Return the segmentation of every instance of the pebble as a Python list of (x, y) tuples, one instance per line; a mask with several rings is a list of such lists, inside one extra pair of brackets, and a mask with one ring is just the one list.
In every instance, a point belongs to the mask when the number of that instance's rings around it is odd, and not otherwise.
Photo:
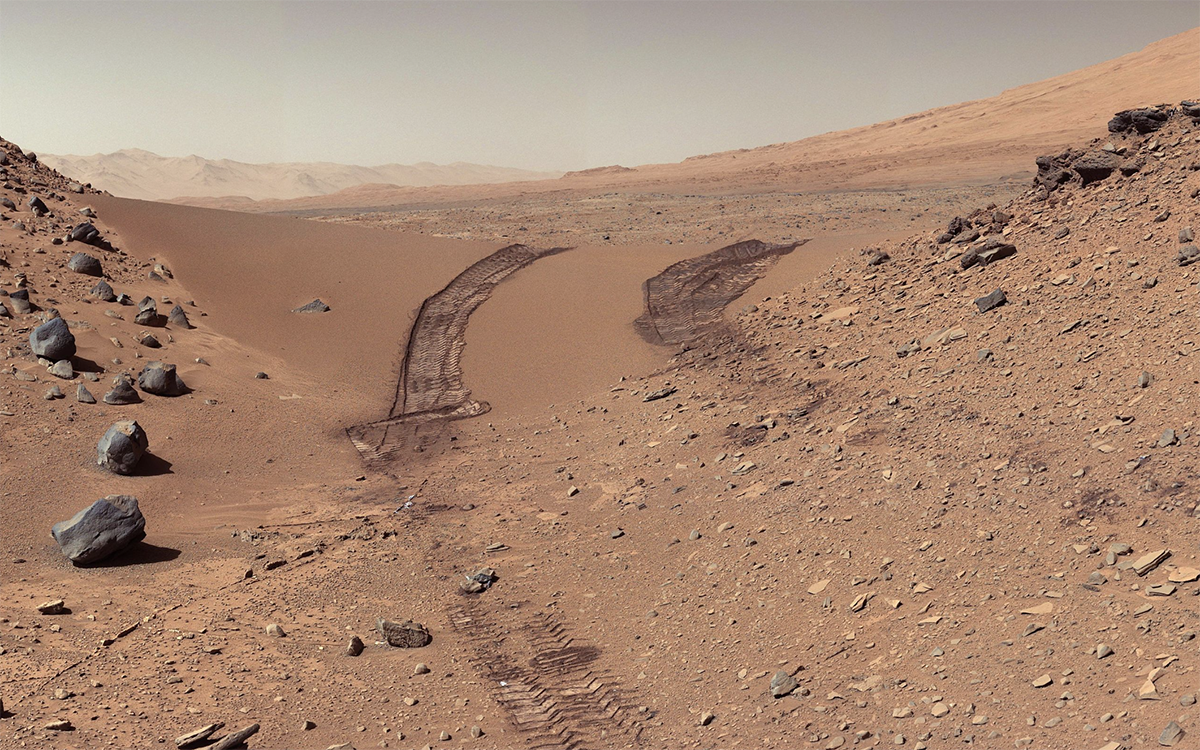
[(286, 633), (280, 625), (273, 623), (267, 626), (265, 630), (267, 635), (275, 637), (285, 637)]
[(418, 663), (414, 668), (414, 675), (422, 675), (430, 673), (430, 668), (424, 663)]

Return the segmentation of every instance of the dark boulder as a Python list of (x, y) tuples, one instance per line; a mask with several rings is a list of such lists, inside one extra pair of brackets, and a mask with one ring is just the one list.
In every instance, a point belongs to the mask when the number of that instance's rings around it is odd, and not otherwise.
[(77, 241), (107, 250), (113, 250), (112, 245), (104, 238), (96, 227), (88, 221), (77, 225), (68, 233), (67, 238), (70, 241)]
[(177, 374), (175, 365), (158, 362), (149, 362), (138, 376), (138, 384), (142, 391), (156, 395), (170, 397), (182, 395), (187, 392), (186, 386)]
[(968, 249), (960, 258), (961, 267), (965, 270), (976, 265), (986, 266), (991, 263), (1015, 254), (1016, 246), (995, 238), (986, 241), (983, 245)]
[(13, 314), (27, 314), (31, 312), (33, 308), (27, 289), (18, 289), (11, 293), (10, 298)]
[(1169, 117), (1170, 111), (1156, 108), (1140, 108), (1118, 112), (1108, 123), (1108, 131), (1115, 133), (1126, 133), (1133, 130), (1141, 135), (1156, 131), (1165, 125)]
[(117, 299), (115, 292), (109, 283), (102, 279), (89, 291), (90, 295), (104, 302), (115, 302)]
[(97, 501), (68, 520), (55, 524), (52, 528), (52, 535), (67, 558), (78, 566), (97, 562), (123, 549), (145, 537), (145, 520), (134, 497), (121, 495), (113, 495)]
[(76, 253), (68, 260), (67, 267), (77, 273), (94, 276), (102, 276), (102, 269), (100, 261), (96, 258), (85, 253)]
[(1181, 247), (1178, 252), (1176, 260), (1180, 266), (1187, 266), (1200, 261), (1200, 248), (1193, 244), (1188, 244)]
[(31, 196), (28, 202), (29, 209), (36, 217), (40, 217), (49, 213), (49, 210), (47, 206), (39, 196)]
[(70, 359), (76, 352), (75, 338), (62, 318), (56, 317), (37, 327), (30, 334), (30, 345), (34, 355), (55, 362), (66, 359)]
[(148, 438), (143, 428), (135, 420), (122, 420), (113, 424), (105, 433), (97, 444), (97, 464), (115, 474), (130, 475), (148, 448)]
[(1073, 162), (1072, 169), (1080, 176), (1083, 186), (1106, 178), (1121, 165), (1121, 158), (1115, 154), (1101, 150), (1094, 150), (1086, 153)]

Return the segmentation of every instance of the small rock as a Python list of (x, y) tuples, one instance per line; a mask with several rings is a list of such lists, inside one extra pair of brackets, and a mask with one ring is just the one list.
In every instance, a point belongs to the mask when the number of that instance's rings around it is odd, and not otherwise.
[(237, 732), (231, 733), (209, 748), (207, 750), (232, 750), (241, 746), (252, 736), (258, 732), (260, 728), (259, 724), (255, 723)]
[(48, 615), (59, 615), (67, 613), (64, 600), (60, 599), (54, 599), (41, 604), (36, 608), (41, 614)]
[(60, 387), (56, 384), (51, 387), (44, 395), (43, 398), (48, 401), (53, 400), (60, 399), (65, 397)]
[(143, 392), (166, 397), (174, 397), (182, 395), (187, 391), (186, 386), (177, 374), (175, 365), (158, 362), (149, 362), (138, 376), (138, 385)]
[(191, 747), (205, 743), (213, 734), (224, 726), (224, 722), (219, 722), (210, 724), (178, 737), (175, 742), (178, 748), (186, 748)]
[(1160, 735), (1159, 742), (1160, 746), (1170, 747), (1174, 746), (1184, 737), (1185, 733), (1183, 729), (1175, 721), (1171, 721), (1164, 729)]
[(123, 475), (131, 475), (148, 448), (148, 438), (143, 428), (135, 420), (122, 420), (111, 425), (97, 444), (97, 464), (111, 472)]
[(976, 299), (975, 302), (980, 313), (984, 313), (1003, 305), (1007, 302), (1007, 297), (1001, 289), (997, 289), (987, 295)]
[(312, 314), (329, 312), (331, 308), (319, 299), (314, 299), (313, 301), (291, 311), (295, 313), (308, 314)]
[(100, 261), (96, 258), (85, 253), (80, 252), (73, 255), (69, 260), (67, 264), (68, 268), (76, 273), (93, 276), (101, 276), (103, 272)]
[(715, 718), (715, 714), (708, 712), (703, 712), (700, 717), (700, 726), (707, 726), (711, 724)]
[(75, 375), (71, 361), (67, 359), (63, 359), (58, 361), (48, 368), (49, 373), (61, 379), (72, 379)]
[(55, 524), (52, 529), (52, 534), (63, 552), (74, 564), (81, 565), (96, 562), (114, 554), (145, 537), (145, 520), (134, 497), (122, 495), (110, 495), (94, 503), (66, 521)]
[(78, 384), (77, 391), (77, 402), (84, 404), (96, 404), (96, 399), (84, 385), (82, 382)]
[(192, 327), (184, 309), (179, 305), (175, 305), (168, 315), (168, 322), (173, 325), (185, 329), (191, 329)]
[(383, 618), (377, 618), (377, 628), (388, 644), (395, 647), (404, 648), (416, 648), (428, 645), (432, 639), (427, 629), (422, 625), (411, 620), (400, 623), (387, 620)]
[(270, 636), (279, 638), (286, 637), (286, 633), (281, 626), (275, 623), (270, 623), (265, 629), (266, 634)]
[(773, 697), (778, 699), (788, 695), (798, 687), (798, 683), (792, 675), (785, 671), (779, 670), (773, 676), (770, 682), (770, 692)]
[(430, 668), (424, 663), (418, 663), (414, 668), (414, 675), (422, 675), (430, 673)]
[(139, 403), (141, 398), (133, 387), (128, 375), (122, 374), (114, 378), (114, 387), (107, 393), (103, 396), (103, 401), (110, 405), (125, 405)]
[(347, 645), (345, 652), (348, 656), (357, 657), (363, 652), (365, 645), (361, 638), (356, 635), (352, 636)]
[(66, 321), (60, 317), (56, 317), (34, 329), (29, 336), (31, 350), (35, 356), (44, 358), (53, 362), (73, 357), (76, 352), (76, 345), (75, 338), (69, 329)]

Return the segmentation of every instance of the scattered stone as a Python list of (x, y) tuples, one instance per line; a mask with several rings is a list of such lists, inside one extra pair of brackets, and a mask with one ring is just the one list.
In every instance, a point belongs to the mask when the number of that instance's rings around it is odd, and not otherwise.
[(377, 627), (386, 642), (392, 646), (402, 648), (418, 648), (428, 645), (432, 639), (427, 629), (422, 625), (410, 620), (400, 623), (393, 622), (382, 618), (377, 618)]
[(770, 692), (773, 697), (778, 699), (788, 695), (798, 687), (798, 683), (792, 675), (785, 671), (780, 670), (775, 673), (770, 682)]
[(59, 615), (66, 614), (68, 610), (63, 599), (55, 599), (40, 604), (37, 608), (38, 612), (45, 615)]
[(1138, 388), (1147, 388), (1151, 384), (1152, 380), (1151, 374), (1147, 371), (1143, 371), (1138, 378)]
[(182, 395), (188, 390), (177, 374), (175, 365), (158, 362), (149, 362), (138, 376), (138, 386), (144, 392), (166, 397), (174, 397)]
[(69, 359), (76, 354), (76, 346), (75, 337), (70, 331), (66, 321), (60, 317), (56, 317), (37, 327), (31, 332), (29, 337), (31, 349), (34, 355), (54, 362), (65, 359)]
[(89, 294), (103, 302), (111, 303), (116, 301), (117, 297), (113, 289), (109, 283), (102, 279), (89, 291)]
[(88, 221), (75, 226), (68, 234), (68, 241), (76, 241), (95, 246), (107, 249), (111, 249), (111, 245), (104, 240), (98, 229)]
[(71, 379), (75, 377), (75, 373), (71, 361), (67, 359), (57, 361), (47, 369), (49, 373), (61, 379)]
[(319, 299), (314, 299), (313, 301), (291, 311), (295, 313), (308, 314), (312, 314), (329, 312), (331, 308)]
[(141, 398), (133, 387), (130, 379), (128, 375), (122, 374), (115, 377), (113, 381), (114, 387), (109, 392), (104, 395), (103, 400), (106, 404), (113, 405), (125, 405), (139, 403)]
[(48, 401), (65, 398), (65, 395), (57, 384), (55, 384), (44, 394), (43, 398)]
[(996, 261), (1012, 256), (1016, 253), (1016, 245), (993, 238), (986, 241), (983, 246), (970, 248), (960, 256), (960, 264), (963, 270), (979, 265), (985, 266)]
[(643, 402), (650, 402), (668, 397), (677, 392), (677, 388), (672, 386), (668, 386), (648, 393), (643, 399)]
[(29, 298), (29, 293), (27, 289), (17, 289), (11, 293), (9, 299), (12, 308), (12, 312), (19, 315), (29, 314), (32, 310), (33, 306)]
[(987, 295), (978, 298), (974, 301), (980, 313), (984, 313), (1003, 305), (1007, 302), (1007, 297), (1001, 289), (997, 289)]
[(185, 329), (191, 329), (192, 327), (184, 310), (181, 305), (176, 304), (168, 314), (168, 322), (173, 325)]
[(1042, 688), (1050, 686), (1054, 684), (1053, 678), (1048, 674), (1044, 674), (1036, 679), (1032, 682), (1033, 687), (1038, 688)]
[(155, 307), (152, 306), (141, 309), (135, 316), (134, 321), (137, 325), (148, 326), (152, 326), (156, 327), (161, 325), (161, 319)]
[(128, 475), (132, 473), (148, 448), (148, 438), (143, 428), (135, 420), (122, 420), (113, 424), (104, 434), (97, 445), (97, 464), (115, 474)]
[(1179, 266), (1187, 266), (1200, 260), (1200, 248), (1193, 244), (1188, 244), (1182, 246), (1178, 251), (1176, 259)]
[(466, 575), (464, 580), (460, 585), (461, 590), (465, 593), (472, 594), (480, 593), (490, 588), (498, 577), (493, 569), (489, 568), (483, 568)]
[(69, 260), (67, 264), (68, 268), (76, 273), (94, 276), (101, 276), (103, 272), (100, 261), (96, 258), (85, 253), (80, 252), (73, 255)]
[(39, 218), (48, 214), (49, 210), (47, 206), (41, 198), (37, 196), (31, 196), (27, 204), (30, 210), (35, 216)]
[(145, 520), (134, 497), (122, 495), (111, 495), (97, 501), (68, 520), (55, 524), (52, 529), (52, 534), (65, 556), (77, 565), (93, 563), (101, 560), (144, 538), (145, 534)]
[(95, 398), (82, 382), (78, 384), (76, 396), (78, 403), (87, 404), (96, 404), (96, 399)]
[(1113, 649), (1109, 646), (1105, 644), (1101, 644), (1096, 648), (1097, 659), (1102, 659), (1106, 658), (1114, 653)]
[(284, 630), (279, 624), (271, 623), (264, 629), (267, 635), (278, 638), (286, 637), (286, 634)]
[(711, 724), (715, 718), (715, 714), (708, 712), (703, 712), (700, 717), (700, 726), (707, 726)]
[(268, 374), (260, 371), (255, 373), (255, 379), (264, 379), (262, 380), (269, 379)]
[(259, 731), (260, 725), (256, 723), (236, 732), (228, 735), (207, 750), (233, 750), (243, 745), (248, 739)]
[(1163, 431), (1156, 444), (1156, 447), (1163, 448), (1174, 445), (1178, 442), (1175, 430), (1168, 428)]
[(301, 725), (301, 731), (309, 731), (316, 728), (316, 724), (310, 720), (304, 720)]
[(1190, 227), (1185, 227), (1180, 229), (1178, 235), (1178, 243), (1183, 244), (1194, 242), (1195, 237), (1193, 229)]
[(430, 673), (430, 668), (424, 663), (418, 663), (414, 668), (414, 675), (422, 675)]
[(345, 651), (348, 656), (357, 657), (364, 651), (365, 645), (361, 638), (355, 635), (350, 638)]
[(224, 727), (224, 722), (217, 722), (200, 728), (176, 738), (175, 743), (178, 748), (186, 748), (191, 747), (205, 743), (214, 733)]
[(75, 729), (71, 722), (67, 720), (54, 720), (43, 725), (43, 728), (50, 731), (74, 731)]
[(157, 349), (162, 348), (162, 344), (154, 335), (147, 331), (142, 331), (135, 338), (136, 343), (137, 343), (148, 348)]
[(1171, 721), (1164, 729), (1160, 735), (1159, 740), (1159, 745), (1167, 747), (1174, 747), (1184, 737), (1185, 732), (1176, 721)]
[(1144, 576), (1148, 573), (1156, 568), (1164, 561), (1171, 556), (1171, 551), (1167, 549), (1162, 549), (1148, 553), (1132, 563), (1132, 567), (1138, 576)]

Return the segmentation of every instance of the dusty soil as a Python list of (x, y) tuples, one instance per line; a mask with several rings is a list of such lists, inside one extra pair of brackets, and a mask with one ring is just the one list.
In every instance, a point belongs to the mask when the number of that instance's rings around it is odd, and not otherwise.
[[(422, 304), (505, 244), (114, 199), (82, 192), (5, 142), (7, 208), (0, 229), (4, 291), (16, 292), (21, 272), (37, 310), (1, 320), (0, 444), (0, 747), (153, 747), (215, 722), (214, 738), (257, 723), (249, 747), (851, 747), (1148, 747), (1167, 739), (1184, 748), (1200, 733), (1196, 708), (1200, 537), (1196, 492), (1195, 271), (1186, 259), (1200, 208), (1200, 125), (1179, 113), (1158, 133), (1094, 134), (1135, 171), (1049, 191), (1026, 183), (1011, 203), (954, 208), (972, 224), (941, 244), (945, 221), (881, 223), (852, 236), (815, 232), (726, 306), (669, 347), (645, 342), (632, 323), (648, 311), (643, 284), (675, 265), (732, 244), (585, 245), (536, 258), (494, 287), (432, 369), (456, 358), (466, 396), (492, 405), (486, 416), (415, 424), (386, 451), (360, 453), (344, 430), (392, 416), (408, 333)], [(102, 495), (135, 494), (147, 516), (147, 539), (99, 566), (75, 568), (60, 555), (48, 528)], [(145, 347), (130, 307), (89, 297), (95, 279), (65, 270), (79, 243), (55, 244), (88, 205), (114, 250), (89, 248), (118, 292), (184, 306), (195, 328), (152, 326), (163, 347)], [(124, 406), (75, 402), (78, 383), (100, 398), (112, 377), (154, 359), (177, 363), (191, 393)], [(151, 456), (133, 477), (109, 475), (95, 466), (95, 441), (116, 418), (136, 418), (149, 432)], [(29, 353), (27, 334), (54, 307), (70, 323), (79, 343), (75, 379), (57, 379)], [(382, 644), (377, 619), (424, 624), (432, 642), (412, 650)], [(1002, 243), (1016, 251), (991, 263), (962, 262)], [(310, 316), (290, 311), (318, 296), (333, 310)], [(983, 313), (975, 301), (999, 288), (1008, 302)], [(36, 192), (52, 212), (36, 218), (25, 203)], [(39, 603), (63, 598), (65, 614), (40, 614)], [(359, 657), (345, 653), (354, 634), (367, 644)], [(148, 277), (157, 262), (172, 271), (162, 282)], [(42, 397), (56, 383), (68, 398)]]

